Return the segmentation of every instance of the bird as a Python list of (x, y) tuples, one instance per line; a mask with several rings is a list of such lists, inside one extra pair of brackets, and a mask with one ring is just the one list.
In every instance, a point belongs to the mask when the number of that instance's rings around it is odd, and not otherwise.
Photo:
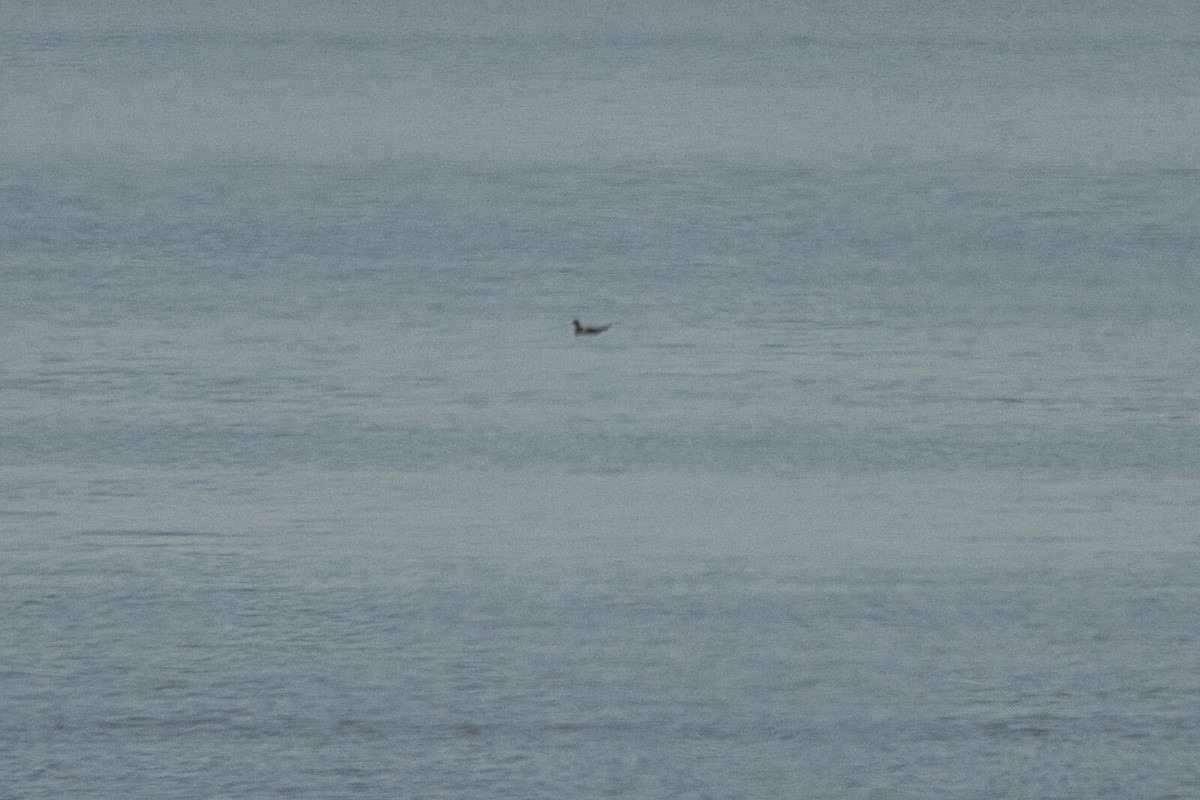
[(583, 326), (577, 318), (573, 322), (575, 335), (597, 335), (609, 329), (610, 325), (596, 326)]

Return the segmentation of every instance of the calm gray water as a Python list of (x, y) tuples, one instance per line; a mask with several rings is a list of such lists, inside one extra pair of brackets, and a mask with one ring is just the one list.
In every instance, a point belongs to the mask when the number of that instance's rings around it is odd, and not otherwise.
[[(852, 4), (313, 3), (64, 3), (7, 8), (0, 47), (0, 621), (0, 798), (1188, 798), (1200, 793), (1200, 366), (1200, 13), (1192, 3), (867, 2)], [(572, 336), (572, 318), (614, 326), (599, 338)]]

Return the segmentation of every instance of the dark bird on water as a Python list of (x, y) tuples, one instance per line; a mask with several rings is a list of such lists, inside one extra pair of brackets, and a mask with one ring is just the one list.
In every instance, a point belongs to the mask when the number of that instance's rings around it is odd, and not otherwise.
[(610, 325), (596, 326), (583, 326), (577, 318), (573, 322), (575, 335), (597, 335), (609, 329)]

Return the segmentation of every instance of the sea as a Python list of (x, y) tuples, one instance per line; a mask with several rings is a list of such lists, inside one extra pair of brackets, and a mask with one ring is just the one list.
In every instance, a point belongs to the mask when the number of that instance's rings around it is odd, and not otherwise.
[[(11, 0), (0, 38), (0, 800), (245, 798), (978, 800), (1186, 800), (1200, 795), (1200, 4), (1185, 0), (461, 0), (188, 0)], [(609, 330), (576, 337), (573, 319)]]

